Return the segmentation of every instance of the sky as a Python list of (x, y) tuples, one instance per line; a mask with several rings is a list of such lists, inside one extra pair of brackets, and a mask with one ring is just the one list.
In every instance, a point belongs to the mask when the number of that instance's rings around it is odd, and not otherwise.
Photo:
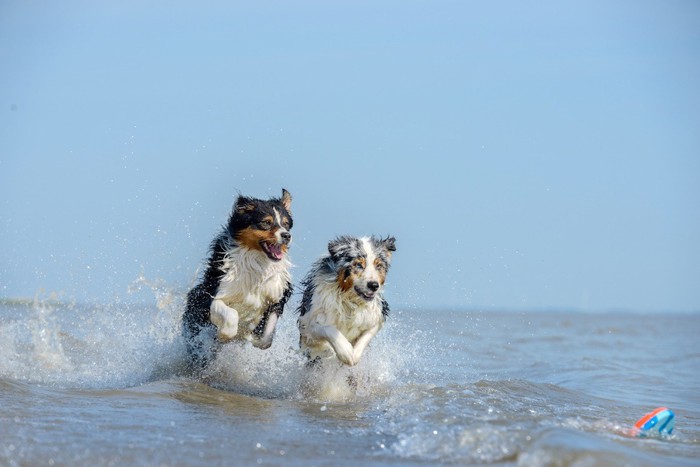
[(293, 278), (298, 283), (335, 235), (395, 235), (397, 247), (385, 294), (393, 309), (700, 311), (700, 3), (693, 1), (381, 1), (120, 2), (2, 0), (0, 10), (0, 298), (56, 294), (67, 300), (106, 302), (150, 298), (128, 290), (140, 276), (183, 294), (197, 278), (209, 243), (226, 219), (238, 193), (267, 199), (289, 189), (293, 197)]

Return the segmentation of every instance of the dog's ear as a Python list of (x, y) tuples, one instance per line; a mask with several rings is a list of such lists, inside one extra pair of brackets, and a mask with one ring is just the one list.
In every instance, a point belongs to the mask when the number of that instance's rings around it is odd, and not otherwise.
[(392, 252), (396, 251), (395, 239), (392, 235), (381, 241), (381, 244), (387, 251)]
[(339, 258), (343, 251), (347, 249), (347, 240), (342, 237), (339, 237), (335, 239), (330, 241), (328, 245), (328, 250), (334, 261)]
[(255, 205), (251, 199), (243, 196), (239, 196), (236, 201), (234, 207), (234, 212), (240, 215), (244, 214), (249, 213), (255, 210)]
[(281, 203), (288, 212), (291, 213), (291, 207), (292, 197), (290, 193), (285, 189), (283, 187), (282, 192)]
[(338, 256), (340, 244), (339, 239), (333, 239), (335, 240), (331, 240), (328, 244), (328, 251), (330, 255), (334, 258)]

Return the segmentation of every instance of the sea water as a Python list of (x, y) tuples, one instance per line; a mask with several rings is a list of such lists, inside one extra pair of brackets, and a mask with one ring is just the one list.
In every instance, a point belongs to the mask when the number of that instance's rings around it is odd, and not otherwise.
[[(0, 301), (0, 465), (421, 465), (444, 464), (479, 465), (700, 465), (700, 314), (640, 313), (520, 312), (396, 309), (355, 368), (334, 365), (310, 372), (298, 350), (298, 335), (293, 306), (286, 310), (271, 349), (263, 351), (249, 345), (227, 344), (202, 379), (195, 379), (184, 373), (185, 347), (179, 332), (184, 296), (160, 286), (153, 303), (85, 305), (50, 300)], [(677, 414), (676, 429), (672, 437), (634, 438), (628, 431), (637, 419), (657, 406), (668, 406)]]

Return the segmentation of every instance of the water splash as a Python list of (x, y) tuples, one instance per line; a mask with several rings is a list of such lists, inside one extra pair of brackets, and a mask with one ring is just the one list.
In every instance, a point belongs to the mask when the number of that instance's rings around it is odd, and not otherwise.
[(164, 373), (172, 373), (184, 356), (184, 347), (179, 336), (179, 319), (181, 304), (173, 294), (170, 300), (164, 297), (168, 294), (164, 291), (157, 301), (157, 308), (139, 304), (114, 303), (102, 306), (82, 305), (57, 301), (54, 296), (47, 299), (36, 298), (31, 302), (5, 303), (0, 310), (2, 317), (0, 324), (0, 376), (29, 382), (69, 387), (122, 387), (139, 385)]
[[(106, 305), (88, 305), (62, 302), (54, 297), (19, 303), (5, 303), (0, 312), (13, 319), (2, 319), (0, 326), (0, 375), (23, 381), (66, 387), (107, 388), (134, 386), (158, 379), (167, 379), (183, 375), (186, 368), (185, 347), (181, 332), (181, 319), (186, 294), (169, 286), (161, 279), (150, 280), (142, 274), (133, 281), (128, 290), (133, 295), (143, 291), (152, 293), (155, 304), (116, 302)], [(216, 359), (205, 374), (205, 381), (212, 386), (243, 394), (268, 398), (345, 401), (379, 394), (399, 378), (417, 376), (407, 366), (414, 363), (421, 350), (415, 343), (408, 349), (404, 344), (408, 331), (396, 329), (396, 323), (388, 323), (371, 344), (359, 364), (351, 369), (333, 361), (322, 369), (309, 369), (305, 358), (298, 349), (299, 337), (293, 303), (279, 322), (272, 348), (262, 351), (249, 344), (232, 343), (223, 346)]]
[(296, 315), (288, 313), (279, 321), (272, 347), (267, 350), (260, 350), (247, 343), (243, 344), (235, 343), (224, 345), (204, 378), (213, 386), (244, 394), (268, 398), (343, 402), (372, 396), (383, 391), (403, 371), (399, 361), (403, 358), (399, 349), (380, 334), (369, 347), (358, 365), (349, 367), (333, 360), (316, 367), (308, 367), (306, 357), (300, 352), (298, 342), (299, 336), (296, 324)]

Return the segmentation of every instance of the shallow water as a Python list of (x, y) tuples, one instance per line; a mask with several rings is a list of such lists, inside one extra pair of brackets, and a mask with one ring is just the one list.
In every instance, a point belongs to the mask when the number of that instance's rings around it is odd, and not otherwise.
[[(283, 317), (273, 347), (267, 351), (233, 344), (225, 347), (203, 381), (182, 374), (184, 347), (178, 332), (183, 296), (160, 288), (154, 306), (118, 305), (86, 306), (46, 302), (25, 303), (5, 301), (0, 306), (0, 465), (103, 465), (282, 464), (325, 465), (362, 464), (625, 465), (700, 465), (700, 350), (695, 342), (700, 332), (700, 314), (607, 314), (535, 312), (527, 313), (396, 310), (356, 368), (330, 368), (319, 374), (309, 374), (296, 348), (298, 336), (292, 311)], [(634, 439), (626, 431), (641, 415), (662, 404), (675, 410), (677, 417), (674, 437)], [(359, 385), (354, 391), (346, 383), (350, 373)]]

